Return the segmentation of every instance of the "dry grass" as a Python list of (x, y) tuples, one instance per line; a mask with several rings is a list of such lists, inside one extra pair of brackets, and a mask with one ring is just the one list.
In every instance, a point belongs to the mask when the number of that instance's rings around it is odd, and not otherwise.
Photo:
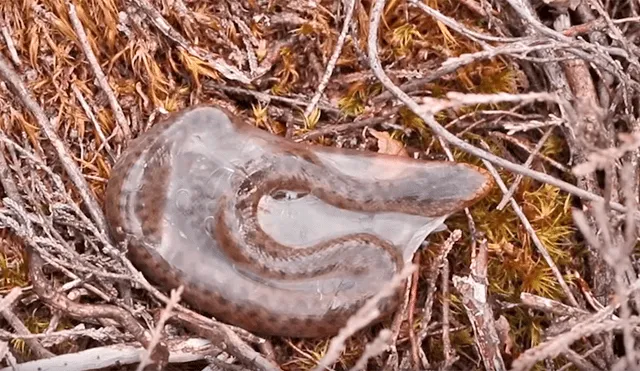
[[(310, 106), (342, 31), (346, 6), (339, 1), (195, 1), (93, 0), (73, 3), (85, 37), (79, 36), (66, 0), (13, 0), (0, 2), (0, 27), (4, 33), (0, 51), (11, 63), (49, 119), (100, 205), (113, 163), (129, 141), (144, 132), (165, 111), (175, 111), (198, 102), (212, 101), (231, 107), (247, 121), (272, 133), (321, 145), (376, 150), (376, 141), (358, 120), (389, 119), (370, 123), (424, 158), (445, 158), (448, 149), (421, 116), (390, 94), (371, 69), (367, 53), (372, 1), (357, 1), (350, 28), (322, 98)], [(616, 287), (613, 271), (578, 232), (572, 217), (572, 206), (591, 205), (594, 198), (580, 200), (572, 189), (525, 176), (511, 194), (578, 303), (573, 303), (512, 206), (496, 210), (505, 194), (498, 188), (469, 211), (448, 219), (449, 229), (461, 229), (463, 237), (447, 256), (453, 276), (467, 275), (479, 245), (486, 246), (489, 306), (508, 321), (511, 350), (498, 344), (507, 367), (524, 352), (546, 342), (546, 332), (558, 316), (528, 308), (520, 303), (520, 293), (530, 293), (595, 313), (594, 300), (606, 308), (610, 297), (631, 284)], [(609, 90), (609, 103), (602, 109), (609, 115), (592, 126), (595, 133), (572, 121), (591, 116), (578, 105), (591, 99), (574, 88), (571, 104), (535, 103), (500, 98), (456, 104), (433, 113), (435, 121), (463, 140), (518, 165), (528, 161), (531, 169), (579, 186), (590, 194), (605, 195), (619, 211), (625, 201), (618, 172), (607, 168), (608, 189), (600, 173), (574, 174), (567, 170), (596, 150), (621, 144), (613, 133), (637, 131), (635, 102), (638, 96), (636, 22), (617, 22), (604, 32), (626, 40), (614, 46), (631, 54), (623, 57), (607, 49), (574, 43), (538, 32), (538, 42), (559, 59), (572, 49), (591, 62), (592, 79)], [(35, 245), (45, 246), (62, 267), (84, 279), (107, 297), (116, 298), (119, 287), (97, 273), (130, 275), (117, 257), (101, 250), (104, 241), (82, 225), (93, 217), (88, 212), (83, 218), (57, 204), (82, 203), (84, 197), (57, 158), (54, 146), (19, 96), (5, 85), (0, 88), (0, 131), (61, 177), (65, 190), (58, 188), (53, 177), (6, 141), (0, 144), (19, 192), (29, 203), (25, 215), (5, 203), (0, 203), (5, 216), (0, 222), (0, 294), (5, 295), (14, 287), (23, 287), (24, 295), (11, 309), (33, 335), (78, 327), (107, 328), (110, 323), (69, 318), (33, 296), (23, 242), (26, 235)], [(474, 38), (470, 31), (492, 37), (523, 36), (512, 29), (525, 14), (509, 10), (517, 1), (497, 1), (494, 20), (477, 13), (480, 1), (427, 0), (423, 3), (465, 27), (465, 35), (403, 0), (389, 0), (384, 7), (378, 35), (379, 59), (390, 80), (428, 107), (430, 98), (451, 99), (450, 93), (488, 94), (505, 93), (512, 97), (530, 90), (557, 92), (558, 87), (543, 74), (540, 59), (552, 57), (537, 50), (536, 42), (523, 38), (518, 45)], [(423, 324), (425, 301), (438, 253), (450, 234), (440, 233), (430, 237), (430, 248), (422, 250), (416, 299), (408, 305), (415, 321), (397, 327), (394, 355), (407, 361), (417, 354), (409, 339), (423, 327), (427, 337), (418, 345), (432, 367), (448, 361), (443, 352), (443, 307), (450, 306), (447, 328), (458, 368), (481, 369), (483, 364), (461, 294), (451, 286), (445, 298), (439, 283), (428, 324)], [(273, 339), (275, 362), (284, 370), (311, 370), (327, 352), (330, 340)], [(594, 362), (621, 353), (606, 336), (616, 326), (610, 325), (600, 335), (577, 341), (573, 351), (582, 353), (601, 347), (594, 357), (559, 356), (546, 364), (533, 362), (537, 368)], [(38, 338), (51, 353), (61, 354), (125, 341), (126, 334), (116, 332), (103, 336), (84, 336), (81, 328), (77, 337), (63, 336), (60, 341)], [(392, 327), (390, 320), (351, 336), (333, 370), (347, 370), (354, 365), (382, 327)], [(158, 295), (135, 289), (131, 293), (129, 306), (142, 326), (165, 305)], [(18, 362), (37, 358), (6, 317), (0, 336)], [(105, 298), (80, 283), (63, 292), (78, 302), (103, 303)], [(31, 221), (34, 230), (21, 235), (8, 221), (27, 215), (49, 215), (53, 221)], [(455, 146), (450, 151), (455, 160), (487, 166), (483, 159)], [(86, 262), (86, 272), (74, 256), (59, 256), (51, 241), (72, 246)], [(634, 8), (624, 2), (602, 10), (613, 19), (632, 14)], [(633, 141), (618, 158), (635, 165), (639, 154)], [(510, 47), (515, 50), (464, 63), (464, 57)], [(625, 231), (611, 211), (612, 240), (619, 243)], [(74, 280), (56, 268), (50, 275), (59, 287)], [(519, 173), (499, 166), (500, 177), (509, 187)], [(534, 150), (545, 129), (560, 120), (564, 126), (555, 128), (538, 150)], [(369, 362), (369, 370), (379, 369), (387, 361), (388, 352)], [(150, 4), (167, 23), (152, 19), (143, 4)], [(563, 65), (567, 80), (580, 69), (574, 65)], [(98, 64), (92, 65), (82, 45), (86, 41)], [(545, 6), (539, 13), (545, 23), (554, 17)], [(622, 62), (618, 71), (605, 63), (614, 57)], [(634, 166), (633, 197), (638, 198), (637, 173)], [(596, 151), (605, 167), (613, 163), (608, 156)], [(189, 364), (189, 369), (203, 369), (203, 360)], [(439, 72), (447, 63), (457, 66), (447, 73)], [(96, 79), (98, 68), (106, 78), (101, 82)], [(46, 208), (48, 202), (58, 205), (54, 212)], [(605, 361), (609, 367), (618, 359), (611, 357)], [(594, 12), (601, 25), (607, 20)]]

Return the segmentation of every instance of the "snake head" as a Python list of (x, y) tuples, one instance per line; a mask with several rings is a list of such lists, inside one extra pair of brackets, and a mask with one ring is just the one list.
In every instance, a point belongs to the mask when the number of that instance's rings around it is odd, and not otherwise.
[[(447, 216), (472, 205), (486, 196), (494, 186), (495, 182), (487, 170), (469, 164), (444, 161), (428, 161), (369, 152), (322, 147), (314, 149), (317, 159), (326, 170), (323, 177), (327, 183), (331, 182), (331, 186), (315, 189), (314, 193), (323, 199), (340, 201), (336, 206), (346, 209), (375, 212), (384, 211), (432, 217)], [(349, 197), (339, 197), (346, 194), (347, 189)]]

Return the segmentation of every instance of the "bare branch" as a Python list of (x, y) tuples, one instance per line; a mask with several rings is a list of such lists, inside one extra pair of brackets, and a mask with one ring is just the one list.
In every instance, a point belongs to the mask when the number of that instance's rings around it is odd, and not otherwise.
[[(381, 15), (385, 0), (376, 0), (372, 8), (369, 31), (368, 48), (369, 61), (374, 74), (387, 89), (426, 123), (433, 132), (451, 144), (470, 154), (486, 160), (496, 165), (520, 174), (555, 186), (567, 192), (590, 201), (602, 201), (604, 198), (543, 173), (535, 171), (509, 161), (469, 144), (463, 140), (452, 134), (435, 121), (434, 112), (426, 113), (422, 107), (394, 84), (386, 75), (383, 70), (378, 57), (377, 35)], [(610, 202), (611, 208), (623, 212), (627, 209), (619, 203)], [(640, 215), (636, 210), (636, 215)]]

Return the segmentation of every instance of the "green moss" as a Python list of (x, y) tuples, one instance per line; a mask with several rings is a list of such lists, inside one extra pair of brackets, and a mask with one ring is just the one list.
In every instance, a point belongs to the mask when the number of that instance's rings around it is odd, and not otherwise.
[(8, 291), (15, 287), (25, 287), (28, 283), (28, 277), (27, 266), (25, 262), (25, 255), (18, 253), (9, 253), (3, 250), (0, 250), (0, 290), (4, 292)]

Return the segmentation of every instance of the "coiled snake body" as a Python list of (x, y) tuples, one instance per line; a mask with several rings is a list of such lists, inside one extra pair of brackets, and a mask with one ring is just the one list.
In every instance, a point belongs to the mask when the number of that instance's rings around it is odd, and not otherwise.
[[(244, 123), (231, 113), (219, 107), (199, 105), (174, 114), (135, 140), (123, 154), (114, 168), (106, 190), (105, 210), (111, 233), (117, 241), (127, 240), (128, 253), (133, 263), (152, 281), (168, 288), (184, 285), (183, 298), (197, 309), (258, 334), (303, 337), (329, 336), (336, 333), (365, 301), (373, 295), (404, 266), (402, 248), (377, 235), (364, 231), (319, 241), (309, 241), (306, 246), (289, 246), (270, 235), (262, 227), (258, 212), (263, 196), (277, 197), (283, 191), (294, 191), (300, 197), (312, 197), (338, 209), (369, 213), (391, 212), (431, 217), (446, 216), (472, 204), (485, 195), (493, 184), (486, 173), (470, 165), (423, 161), (360, 151), (339, 149), (294, 143)], [(383, 302), (380, 319), (393, 312), (400, 298), (396, 295)]]

